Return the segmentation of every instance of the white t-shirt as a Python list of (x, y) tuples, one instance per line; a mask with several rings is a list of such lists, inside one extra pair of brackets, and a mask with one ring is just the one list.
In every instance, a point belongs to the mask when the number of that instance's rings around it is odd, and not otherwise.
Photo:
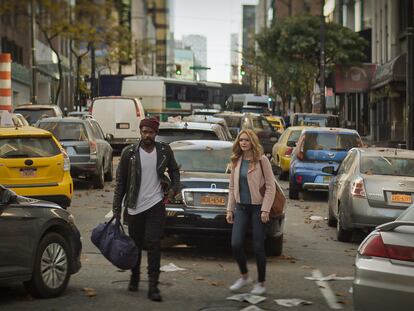
[(131, 215), (136, 215), (143, 212), (148, 209), (152, 207), (163, 199), (163, 193), (159, 177), (158, 177), (156, 165), (157, 165), (157, 152), (155, 147), (152, 152), (148, 153), (140, 147), (139, 151), (140, 152), (141, 174), (141, 178), (140, 187), (135, 209), (128, 209), (128, 213)]

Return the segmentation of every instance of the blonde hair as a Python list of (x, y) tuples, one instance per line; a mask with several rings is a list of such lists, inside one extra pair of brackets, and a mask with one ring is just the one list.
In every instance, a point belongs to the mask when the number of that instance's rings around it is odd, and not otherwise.
[(264, 153), (263, 148), (259, 141), (258, 137), (254, 131), (250, 129), (244, 129), (239, 132), (233, 144), (231, 159), (231, 160), (233, 167), (235, 167), (240, 157), (242, 156), (243, 152), (240, 147), (240, 137), (242, 134), (246, 134), (249, 138), (251, 143), (251, 148), (253, 156), (253, 162), (256, 163), (258, 162), (263, 154)]

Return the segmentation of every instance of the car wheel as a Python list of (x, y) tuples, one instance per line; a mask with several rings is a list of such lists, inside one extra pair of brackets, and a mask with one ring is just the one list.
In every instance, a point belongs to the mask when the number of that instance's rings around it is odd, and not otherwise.
[(328, 226), (332, 227), (336, 227), (337, 225), (337, 220), (335, 216), (333, 215), (331, 207), (328, 204)]
[(113, 160), (111, 157), (109, 168), (107, 173), (105, 173), (104, 180), (109, 182), (113, 180)]
[(292, 182), (290, 182), (289, 185), (289, 199), (293, 199), (295, 200), (299, 199), (299, 192), (295, 186), (294, 186)]
[(66, 288), (70, 278), (70, 268), (71, 257), (67, 241), (59, 234), (55, 233), (47, 233), (42, 239), (39, 245), (36, 255), (33, 272), (31, 280), (24, 283), (25, 287), (29, 293), (36, 297), (43, 298), (47, 298), (56, 297), (62, 293)]
[(98, 170), (98, 174), (95, 176), (94, 177), (94, 182), (95, 188), (99, 189), (103, 189), (104, 187), (104, 180), (105, 182), (104, 173), (104, 167), (103, 162), (101, 166)]
[(347, 230), (342, 227), (342, 220), (341, 222), (342, 217), (342, 213), (340, 209), (339, 209), (337, 222), (336, 226), (337, 230), (337, 237), (338, 241), (345, 242), (350, 242), (352, 239), (353, 235), (353, 231), (351, 230)]
[(265, 249), (266, 255), (271, 256), (279, 256), (282, 254), (283, 244), (283, 235), (282, 235), (278, 237), (267, 237), (265, 240)]

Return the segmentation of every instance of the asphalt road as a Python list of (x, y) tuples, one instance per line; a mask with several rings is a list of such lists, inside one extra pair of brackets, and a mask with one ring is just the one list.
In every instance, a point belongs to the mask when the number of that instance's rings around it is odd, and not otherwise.
[[(238, 276), (237, 267), (227, 242), (216, 240), (202, 241), (189, 245), (177, 239), (167, 239), (163, 244), (162, 265), (172, 263), (186, 270), (162, 273), (160, 279), (160, 287), (164, 300), (161, 304), (147, 300), (146, 256), (142, 260), (142, 280), (138, 294), (126, 291), (130, 272), (120, 271), (104, 259), (90, 241), (91, 230), (100, 222), (104, 222), (104, 217), (111, 209), (114, 183), (107, 183), (104, 190), (93, 190), (86, 182), (77, 182), (75, 193), (70, 211), (74, 214), (76, 223), (81, 232), (83, 239), (82, 270), (72, 277), (67, 291), (59, 298), (44, 300), (33, 299), (26, 294), (22, 286), (18, 284), (5, 288), (0, 288), (0, 311), (37, 310), (47, 311), (74, 310), (210, 310), (242, 310), (250, 303), (225, 300), (233, 294), (227, 289)], [(358, 237), (353, 243), (342, 243), (335, 240), (335, 229), (328, 227), (324, 219), (319, 221), (311, 220), (310, 216), (327, 217), (327, 193), (313, 192), (305, 195), (298, 201), (288, 201), (283, 255), (279, 257), (269, 257), (267, 269), (267, 299), (256, 306), (264, 310), (329, 310), (334, 309), (353, 310), (351, 288), (352, 281), (348, 280), (323, 282), (317, 282), (305, 279), (305, 277), (322, 275), (353, 276), (355, 254), (362, 237)], [(313, 305), (288, 308), (278, 305), (274, 299), (298, 298), (311, 301)], [(250, 251), (249, 266), (252, 278), (256, 277), (254, 257)], [(287, 190), (288, 182), (282, 182), (282, 187)]]

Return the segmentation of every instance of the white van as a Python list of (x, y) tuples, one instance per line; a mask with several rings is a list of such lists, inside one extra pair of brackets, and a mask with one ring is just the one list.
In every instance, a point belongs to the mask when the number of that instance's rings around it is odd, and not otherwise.
[(105, 135), (107, 134), (111, 137), (108, 141), (113, 148), (118, 148), (137, 142), (140, 137), (140, 133), (139, 126), (141, 119), (145, 118), (145, 113), (142, 104), (137, 98), (121, 96), (110, 96), (106, 97), (98, 97), (93, 99), (90, 109), (92, 117), (98, 121)]
[(266, 95), (248, 94), (232, 94), (227, 99), (225, 104), (226, 110), (241, 112), (243, 107), (248, 106), (262, 107), (265, 110), (270, 110), (271, 108), (269, 98), (270, 97)]

